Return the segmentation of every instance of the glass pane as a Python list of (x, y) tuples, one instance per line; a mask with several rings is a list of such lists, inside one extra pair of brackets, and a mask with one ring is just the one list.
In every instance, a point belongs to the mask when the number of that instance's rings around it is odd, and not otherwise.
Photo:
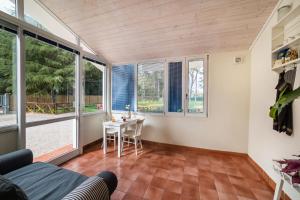
[(168, 65), (169, 80), (168, 91), (168, 112), (181, 112), (183, 111), (182, 106), (182, 62), (170, 62)]
[(17, 91), (16, 84), (16, 35), (0, 29), (0, 126), (4, 126), (17, 124), (16, 119), (16, 109), (17, 111), (16, 104), (16, 89)]
[(26, 106), (26, 118), (27, 122), (32, 121), (37, 121), (54, 118), (69, 116), (74, 116), (75, 106), (74, 86), (75, 80), (75, 59), (76, 55), (67, 51), (45, 43), (25, 35), (26, 65), (26, 70), (25, 74), (26, 80), (26, 97), (27, 101)]
[(15, 16), (16, 16), (16, 13), (15, 0), (0, 0), (0, 11), (2, 11), (10, 15)]
[(202, 60), (194, 60), (188, 62), (188, 74), (189, 82), (188, 89), (189, 93), (188, 104), (188, 112), (193, 113), (202, 113), (204, 110), (204, 61)]
[(54, 123), (43, 125), (32, 127), (26, 129), (26, 148), (33, 150), (34, 160), (37, 161), (48, 161), (58, 157), (75, 149), (76, 149), (76, 120), (70, 120)]
[(50, 32), (66, 40), (75, 44), (77, 43), (75, 35), (66, 28), (66, 26), (59, 21), (42, 7), (41, 8), (40, 3), (37, 2), (39, 1), (31, 0), (25, 0), (24, 3), (24, 17), (26, 22), (31, 24), (46, 31)]
[(112, 67), (112, 110), (117, 111), (126, 111), (126, 105), (130, 105), (131, 112), (135, 110), (134, 105), (135, 107), (135, 96), (134, 92), (135, 84), (135, 80), (134, 65), (130, 64), (127, 65), (115, 66)]
[(162, 63), (149, 63), (145, 64), (139, 64), (138, 67), (138, 83), (137, 87), (138, 103), (138, 111), (141, 112), (146, 112), (159, 113), (163, 112), (164, 108), (163, 109), (164, 103), (163, 105), (164, 81), (164, 64)]
[(83, 111), (86, 112), (96, 112), (102, 110), (103, 110), (103, 76), (104, 66), (101, 65), (96, 63), (85, 60), (84, 61), (84, 82), (83, 80), (84, 85), (84, 89), (85, 93), (84, 100), (85, 103)]

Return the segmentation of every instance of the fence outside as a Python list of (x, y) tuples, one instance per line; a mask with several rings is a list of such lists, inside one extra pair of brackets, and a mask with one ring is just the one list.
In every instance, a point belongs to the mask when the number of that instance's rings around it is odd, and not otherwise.
[[(26, 97), (28, 103), (29, 102), (46, 103), (51, 103), (53, 102), (51, 97), (50, 95), (36, 96), (34, 96), (30, 95)], [(72, 103), (75, 101), (75, 97), (70, 95), (69, 96), (65, 95), (59, 95), (57, 96), (56, 97), (56, 103)], [(98, 104), (102, 103), (102, 96), (85, 96), (85, 104)]]
[[(16, 111), (16, 97), (15, 95), (7, 94), (3, 94), (1, 95), (0, 96), (0, 112), (6, 114), (12, 111)], [(38, 96), (28, 95), (27, 97), (26, 95), (27, 105), (31, 105), (35, 104), (45, 106), (45, 104), (49, 104), (50, 108), (55, 107), (55, 105), (52, 105), (52, 99), (50, 95), (46, 95)], [(60, 95), (56, 96), (56, 104), (61, 105), (59, 106), (68, 105), (67, 107), (71, 107), (71, 106), (75, 100), (75, 97), (72, 95), (66, 96), (68, 95)], [(85, 104), (88, 105), (98, 104), (102, 104), (102, 96), (94, 96), (90, 95), (92, 96), (85, 96)]]

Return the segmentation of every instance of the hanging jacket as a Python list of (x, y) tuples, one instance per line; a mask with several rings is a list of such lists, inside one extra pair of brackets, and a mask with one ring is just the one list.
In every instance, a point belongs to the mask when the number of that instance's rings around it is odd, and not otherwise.
[[(293, 117), (292, 102), (285, 106), (279, 114), (277, 113), (276, 117), (273, 122), (273, 129), (279, 132), (285, 132), (288, 136), (292, 135), (293, 131)], [(281, 73), (280, 74), (278, 83), (276, 87), (277, 92), (276, 97), (276, 101), (278, 100), (280, 96), (292, 91), (293, 90), (294, 80), (295, 82), (296, 69), (291, 69), (293, 70), (288, 70)]]

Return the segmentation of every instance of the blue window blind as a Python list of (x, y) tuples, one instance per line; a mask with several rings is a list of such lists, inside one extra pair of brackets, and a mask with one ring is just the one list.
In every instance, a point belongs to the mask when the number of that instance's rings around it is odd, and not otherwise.
[(182, 62), (170, 62), (168, 65), (169, 80), (168, 91), (168, 112), (181, 112), (183, 111), (182, 106)]
[(136, 110), (135, 109), (135, 101), (134, 88), (135, 80), (134, 65), (130, 64), (127, 65), (115, 66), (112, 67), (112, 110), (119, 111), (126, 111), (125, 107), (126, 105), (130, 105), (132, 111)]

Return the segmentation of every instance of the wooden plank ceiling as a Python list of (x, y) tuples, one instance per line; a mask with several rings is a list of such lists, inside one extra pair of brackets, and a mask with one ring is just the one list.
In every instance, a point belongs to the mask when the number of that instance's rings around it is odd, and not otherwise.
[(133, 61), (157, 58), (193, 55), (204, 53), (238, 50), (243, 50), (249, 47), (261, 28), (275, 6), (278, 0), (39, 0), (46, 6), (58, 17), (75, 32), (86, 41), (88, 45), (112, 63)]

